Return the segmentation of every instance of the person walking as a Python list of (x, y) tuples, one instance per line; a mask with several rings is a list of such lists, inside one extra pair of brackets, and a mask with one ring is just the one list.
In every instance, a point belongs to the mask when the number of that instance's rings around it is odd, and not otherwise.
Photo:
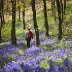
[(30, 44), (32, 38), (33, 40), (33, 34), (31, 30), (30, 29), (29, 27), (28, 29), (28, 33), (27, 31), (26, 36), (27, 46), (29, 49), (31, 45)]

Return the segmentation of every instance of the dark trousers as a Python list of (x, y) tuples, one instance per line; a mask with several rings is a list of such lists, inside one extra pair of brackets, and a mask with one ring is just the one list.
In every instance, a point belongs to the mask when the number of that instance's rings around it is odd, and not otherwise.
[(30, 45), (31, 39), (27, 39), (27, 47), (30, 48)]

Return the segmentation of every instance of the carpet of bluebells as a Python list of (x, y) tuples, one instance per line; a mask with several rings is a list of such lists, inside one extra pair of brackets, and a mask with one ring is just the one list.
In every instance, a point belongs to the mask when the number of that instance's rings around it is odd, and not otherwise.
[(23, 45), (22, 43), (16, 46), (10, 45), (5, 45), (1, 46), (0, 51), (0, 63), (5, 61), (7, 60), (7, 56), (13, 56), (13, 57), (12, 61), (6, 63), (2, 66), (0, 68), (0, 72), (72, 72), (72, 49), (70, 45), (68, 44), (72, 43), (71, 41), (64, 41), (66, 42), (61, 44), (61, 46), (59, 42), (59, 44), (55, 44), (57, 43), (53, 40), (51, 39), (47, 39), (45, 40), (41, 40), (41, 46), (37, 47), (36, 46), (34, 42), (33, 42), (31, 47), (26, 49), (22, 54), (23, 55), (16, 55), (15, 56), (14, 51), (17, 51), (24, 46)]

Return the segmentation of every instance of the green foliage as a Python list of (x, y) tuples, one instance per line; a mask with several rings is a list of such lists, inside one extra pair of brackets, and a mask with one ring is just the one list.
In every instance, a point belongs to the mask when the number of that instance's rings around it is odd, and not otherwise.
[(44, 60), (41, 64), (40, 66), (42, 67), (40, 68), (47, 69), (49, 68), (49, 65), (47, 61), (48, 61), (48, 56), (46, 56)]
[(70, 1), (67, 3), (66, 14), (70, 15), (68, 14), (71, 14), (72, 10), (72, 1)]
[(5, 23), (6, 21), (6, 25), (11, 24), (12, 20), (12, 18), (9, 14), (7, 17), (6, 15)]
[(54, 22), (51, 21), (49, 24), (49, 34), (54, 36), (57, 37), (58, 33), (58, 23)]
[(38, 46), (39, 48), (43, 48), (43, 46), (41, 45)]
[(47, 47), (50, 45), (48, 44), (44, 45)]
[(6, 24), (8, 25), (4, 25), (2, 28), (2, 37), (4, 41), (10, 40), (11, 31), (11, 27), (10, 24)]
[(50, 44), (45, 44), (45, 46), (46, 48), (47, 46), (46, 51), (54, 51), (55, 48)]
[(63, 62), (61, 58), (60, 57), (57, 61), (56, 59), (57, 64), (62, 65), (62, 61)]
[[(8, 63), (9, 61), (10, 63), (13, 59), (13, 56), (7, 56), (4, 61), (0, 62), (0, 67), (1, 67)], [(0, 58), (1, 58), (1, 57), (0, 56)]]
[(67, 58), (70, 58), (72, 54), (72, 52), (68, 52)]
[(66, 47), (65, 46), (65, 39), (63, 37), (62, 39), (59, 46), (62, 48)]
[(7, 63), (13, 60), (13, 56), (7, 56), (6, 59), (7, 59), (6, 62)]
[(16, 32), (17, 36), (22, 35), (22, 34), (25, 35), (24, 30), (22, 29), (17, 29)]
[(24, 48), (19, 49), (16, 53), (15, 51), (14, 54), (18, 55), (22, 55), (24, 52)]
[(0, 62), (0, 67), (4, 66), (5, 64), (5, 62)]
[(61, 41), (59, 42), (61, 43), (55, 43), (55, 47), (64, 48), (66, 48), (67, 44), (66, 46), (65, 39), (63, 37)]
[(26, 49), (27, 47), (25, 43), (23, 44), (23, 48), (21, 48), (17, 51), (12, 52), (16, 55), (22, 55)]

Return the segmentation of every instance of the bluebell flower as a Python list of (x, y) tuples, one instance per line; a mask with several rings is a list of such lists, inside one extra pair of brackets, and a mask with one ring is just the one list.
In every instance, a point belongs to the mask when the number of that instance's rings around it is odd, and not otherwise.
[(15, 71), (15, 70), (19, 72), (20, 71), (20, 67), (17, 63), (13, 62), (12, 62), (8, 63), (8, 64), (4, 66), (4, 69), (7, 71), (11, 71), (9, 72), (14, 71)]
[(6, 72), (4, 68), (5, 67), (0, 67), (0, 72)]
[(68, 64), (69, 60), (67, 58), (63, 61), (63, 65), (69, 68)]
[(41, 68), (38, 66), (35, 70), (35, 72), (46, 72), (46, 70)]
[(48, 70), (48, 72), (56, 72), (57, 70), (57, 68), (53, 66), (50, 66)]
[(68, 65), (69, 69), (72, 69), (72, 64), (69, 60), (68, 62)]
[(64, 67), (59, 66), (58, 68), (58, 72), (68, 72), (68, 71), (64, 69)]
[(56, 72), (57, 71), (57, 67), (55, 66), (53, 61), (51, 60), (49, 60), (49, 67), (48, 72)]
[(31, 68), (27, 65), (24, 65), (23, 62), (20, 66), (23, 72), (32, 72)]

